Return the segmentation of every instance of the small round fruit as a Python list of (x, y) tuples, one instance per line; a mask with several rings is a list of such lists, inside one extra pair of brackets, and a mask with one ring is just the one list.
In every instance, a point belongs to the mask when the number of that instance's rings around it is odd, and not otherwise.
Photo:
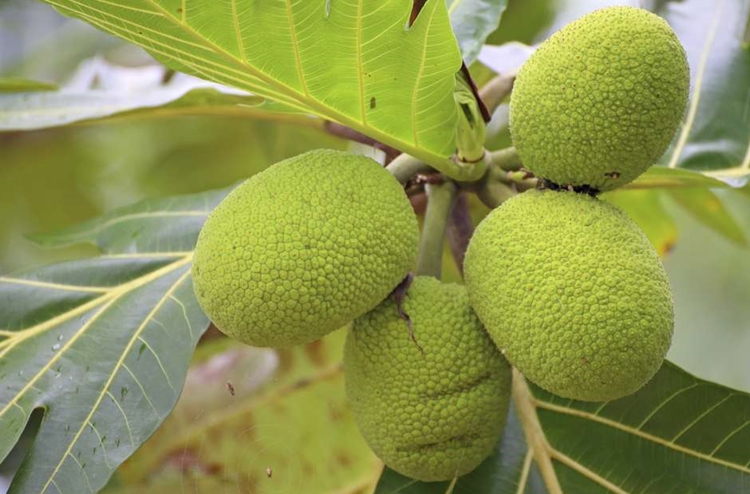
[(511, 364), (538, 386), (563, 397), (589, 401), (608, 401), (634, 393), (646, 383), (659, 369), (670, 345), (673, 328), (673, 303), (668, 279), (655, 250), (638, 226), (619, 209), (590, 196), (571, 192), (528, 191), (507, 201), (482, 221), (471, 240), (465, 259), (466, 284), (471, 303), (492, 338)]
[(371, 312), (357, 319), (347, 336), (344, 357), (346, 391), (357, 423), (368, 444), (387, 466), (404, 475), (423, 481), (447, 480), (471, 471), (489, 455), (502, 434), (508, 411), (511, 382), (510, 367), (494, 346), (469, 305), (464, 286), (442, 283), (432, 277), (417, 277), (409, 287), (402, 308), (411, 322), (415, 342), (411, 337), (407, 321), (400, 316), (396, 303), (389, 298)]
[(510, 104), (510, 128), (513, 142), (525, 167), (538, 176), (561, 186), (570, 185), (604, 191), (613, 189), (631, 181), (660, 159), (671, 141), (683, 115), (689, 91), (689, 69), (684, 50), (672, 29), (663, 19), (643, 9), (619, 6), (597, 10), (567, 25), (544, 42), (522, 67), (515, 82)]
[(364, 156), (329, 150), (317, 150), (287, 159), (254, 176), (232, 191), (212, 212), (200, 233), (195, 251), (193, 270), (195, 290), (200, 305), (218, 328), (231, 337), (254, 346), (283, 347), (313, 341), (342, 326), (376, 306), (398, 285), (415, 263), (418, 229), (416, 217), (400, 184), (379, 164)]

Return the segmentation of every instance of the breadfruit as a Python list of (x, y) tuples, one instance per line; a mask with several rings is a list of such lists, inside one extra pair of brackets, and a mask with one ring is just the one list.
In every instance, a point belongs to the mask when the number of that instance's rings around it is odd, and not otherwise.
[(344, 325), (378, 305), (402, 280), (415, 263), (419, 224), (401, 185), (380, 165), (367, 157), (329, 150), (316, 150), (282, 161), (246, 181), (231, 192), (211, 213), (199, 235), (192, 269), (196, 296), (202, 308), (219, 329), (231, 337), (254, 346), (282, 347), (310, 342)]
[(524, 166), (538, 176), (559, 185), (606, 191), (630, 182), (659, 160), (669, 145), (681, 120), (687, 101), (689, 86), (689, 69), (684, 50), (670, 26), (661, 18), (645, 10), (631, 7), (610, 7), (595, 11), (571, 23), (553, 35), (527, 60), (518, 73), (510, 100), (510, 129), (513, 142)]
[(492, 338), (511, 364), (538, 386), (563, 397), (589, 401), (608, 401), (634, 393), (646, 383), (659, 369), (670, 345), (673, 328), (673, 303), (668, 279), (655, 250), (637, 225), (620, 209), (587, 195), (570, 192), (533, 190), (514, 197), (492, 212), (481, 222), (470, 241), (465, 260), (466, 284), (471, 304)]
[(412, 338), (407, 320), (401, 317), (396, 302), (390, 298), (373, 310), (355, 321), (348, 334), (344, 353), (345, 387), (357, 423), (368, 444), (387, 466), (404, 475), (423, 481), (446, 480), (471, 471), (490, 454), (501, 435), (508, 412), (511, 381), (510, 367), (494, 346), (469, 305), (465, 287), (454, 284), (442, 284), (432, 277), (417, 277), (409, 287), (401, 309), (411, 322)]

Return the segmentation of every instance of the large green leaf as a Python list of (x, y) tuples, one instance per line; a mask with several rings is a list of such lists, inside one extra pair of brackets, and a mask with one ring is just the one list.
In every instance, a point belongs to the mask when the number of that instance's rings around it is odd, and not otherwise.
[(12, 483), (10, 493), (39, 492), (81, 493), (98, 491), (105, 484), (116, 467), (138, 448), (158, 427), (177, 401), (193, 350), (208, 322), (194, 298), (190, 274), (193, 244), (208, 213), (227, 192), (219, 191), (163, 200), (148, 201), (116, 211), (58, 234), (36, 236), (44, 245), (57, 246), (80, 242), (94, 242), (105, 255), (94, 258), (61, 263), (0, 279), (0, 378), (4, 384), (0, 389), (0, 458), (5, 458), (18, 439), (34, 409), (44, 409), (44, 419), (30, 451)]
[(715, 8), (707, 10), (705, 3), (699, 0), (690, 0), (683, 2), (666, 2), (659, 11), (673, 26), (686, 50), (691, 67), (692, 77), (691, 97), (684, 125), (666, 161), (669, 165), (704, 170), (721, 170), (750, 167), (750, 121), (748, 117), (747, 94), (746, 88), (750, 85), (750, 53), (742, 47), (742, 39), (750, 9), (749, 2), (724, 0), (716, 3)]
[(74, 16), (141, 46), (169, 67), (210, 80), (249, 91), (257, 95), (332, 119), (444, 169), (454, 167), (448, 158), (454, 153), (454, 133), (458, 116), (453, 98), (454, 76), (462, 63), (444, 2), (428, 1), (413, 25), (408, 27), (411, 0), (385, 0), (377, 2), (312, 2), (305, 0), (260, 3), (249, 0), (223, 1), (136, 0), (123, 4), (108, 1), (46, 0), (64, 14)]
[[(14, 86), (14, 80), (0, 80), (0, 131), (32, 130), (60, 126), (82, 121), (134, 117), (171, 117), (183, 114), (220, 116), (228, 115), (293, 121), (304, 124), (323, 123), (278, 104), (269, 103), (263, 98), (200, 80), (193, 77), (177, 74), (166, 83), (162, 82), (166, 75), (165, 70), (159, 66), (136, 68), (119, 67), (94, 59), (82, 67), (74, 77), (74, 87), (64, 87), (57, 91), (49, 90), (54, 88), (41, 86), (36, 88), (20, 81)], [(4, 93), (4, 81), (9, 91)]]
[(476, 59), (487, 37), (496, 29), (507, 6), (507, 0), (446, 0), (453, 30), (456, 36), (464, 62), (469, 66)]
[(191, 487), (212, 478), (226, 491), (258, 494), (285, 493), (295, 490), (307, 494), (355, 493), (366, 492), (377, 480), (383, 466), (369, 450), (359, 433), (345, 399), (341, 361), (345, 331), (339, 331), (317, 342), (285, 350), (256, 349), (234, 343), (228, 346), (222, 341), (201, 345), (200, 352), (205, 353), (206, 347), (217, 346), (221, 351), (189, 370), (183, 395), (171, 415), (148, 442), (124, 464), (106, 491), (120, 494), (145, 492), (156, 493), (183, 492), (182, 485), (188, 486), (188, 492), (211, 492), (208, 486)]
[[(483, 493), (487, 494), (604, 493), (636, 493), (735, 494), (746, 491), (750, 481), (750, 395), (695, 378), (667, 361), (654, 379), (643, 389), (632, 396), (606, 403), (579, 402), (558, 397), (526, 383), (517, 373), (514, 377), (515, 418), (509, 421), (503, 438), (494, 455), (476, 471), (458, 480), (452, 490), (454, 494)], [(381, 480), (376, 494), (446, 494), (450, 483), (420, 484), (386, 471)]]

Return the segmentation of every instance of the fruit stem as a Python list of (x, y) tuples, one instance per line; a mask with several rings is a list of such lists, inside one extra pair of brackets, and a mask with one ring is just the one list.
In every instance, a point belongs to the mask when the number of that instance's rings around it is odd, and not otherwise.
[(499, 180), (489, 177), (477, 191), (477, 196), (485, 205), (491, 209), (493, 209), (499, 206), (505, 201), (515, 195), (515, 193), (513, 189)]
[(507, 98), (510, 94), (516, 77), (516, 72), (515, 70), (506, 74), (501, 74), (495, 77), (488, 82), (479, 90), (479, 94), (487, 109), (492, 114), (499, 107), (503, 100)]
[(417, 274), (436, 277), (440, 280), (443, 254), (443, 243), (449, 216), (457, 188), (453, 181), (447, 180), (438, 184), (426, 184), (427, 207), (420, 241), (417, 265)]
[[(486, 175), (475, 190), (478, 197), (486, 206), (492, 209), (496, 208), (506, 200), (516, 194), (516, 190), (508, 180), (508, 172), (496, 163), (492, 163)], [(504, 156), (515, 154), (506, 152)]]
[(510, 147), (499, 150), (488, 152), (485, 158), (489, 166), (496, 166), (506, 171), (517, 171), (521, 169), (522, 165), (520, 158), (518, 155), (515, 147)]
[(431, 167), (419, 159), (404, 153), (402, 153), (394, 159), (386, 168), (396, 179), (400, 184), (406, 184), (414, 175), (421, 173), (428, 173), (433, 171)]

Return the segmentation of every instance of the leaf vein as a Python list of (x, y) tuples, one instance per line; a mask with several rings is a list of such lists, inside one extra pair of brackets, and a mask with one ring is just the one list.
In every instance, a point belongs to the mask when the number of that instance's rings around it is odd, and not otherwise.
[(672, 443), (664, 439), (645, 432), (637, 428), (625, 425), (610, 419), (578, 410), (564, 407), (535, 399), (536, 406), (555, 412), (570, 415), (589, 420), (629, 433), (641, 438), (662, 446), (696, 458), (702, 460), (720, 465), (731, 469), (750, 474), (750, 468), (737, 464)]
[(190, 336), (191, 336), (191, 340), (194, 340), (194, 336), (193, 329), (187, 314), (187, 310), (184, 304), (177, 298), (170, 294), (170, 298), (180, 306), (182, 310), (182, 312), (187, 324)]
[(84, 476), (89, 492), (93, 493), (96, 492), (91, 485), (89, 477), (83, 466), (75, 456), (69, 453), (66, 455), (71, 458), (79, 467)]
[(0, 277), (0, 283), (6, 283), (43, 288), (47, 288), (59, 290), (81, 292), (101, 293), (111, 291), (109, 287), (88, 286), (68, 284), (50, 282), (18, 278)]
[[(138, 340), (148, 349), (155, 359), (160, 369), (164, 375), (167, 383), (170, 388), (174, 391), (176, 391), (166, 370), (162, 363), (160, 358), (157, 353), (146, 340), (144, 340), (139, 334)], [(152, 319), (148, 319), (149, 322)]]
[(552, 457), (556, 460), (571, 468), (580, 474), (586, 477), (615, 494), (630, 494), (605, 478), (597, 474), (580, 463), (579, 462), (555, 449), (552, 449)]
[(160, 420), (163, 418), (158, 412), (150, 399), (143, 386), (134, 374), (127, 364), (123, 362), (122, 366), (131, 376), (134, 381), (141, 391), (144, 398), (152, 410), (156, 417)]
[[(104, 462), (108, 469), (113, 469), (108, 459), (108, 454), (101, 435), (96, 427), (90, 420), (91, 415), (87, 421), (87, 425), (89, 425), (97, 437), (99, 441), (103, 455)], [(64, 460), (65, 456), (70, 456), (70, 451), (66, 451), (66, 453), (63, 458), (59, 464), (60, 466)]]
[(641, 430), (650, 419), (672, 400), (676, 397), (684, 392), (688, 391), (695, 388), (699, 386), (699, 383), (694, 383), (689, 386), (680, 389), (676, 391), (657, 406), (638, 424), (637, 429)]
[[(159, 310), (165, 301), (189, 275), (189, 270), (179, 278), (156, 304), (139, 327), (136, 330), (113, 368), (96, 401), (91, 408), (90, 412), (82, 425), (71, 440), (69, 445), (63, 457), (71, 452), (73, 445), (77, 442), (85, 427), (85, 423), (89, 422), (103, 400), (106, 391), (108, 391), (117, 373), (117, 370), (121, 367), (136, 341), (140, 338), (140, 334), (146, 327), (151, 316)], [(57, 464), (54, 469), (48, 480), (43, 487), (42, 491), (46, 490), (50, 483), (54, 482), (54, 478), (62, 464), (63, 458)], [(116, 299), (113, 299), (105, 307), (113, 303)], [(62, 355), (62, 351), (57, 355)], [(103, 308), (100, 313), (105, 309)]]
[(237, 7), (237, 0), (231, 0), (232, 15), (235, 32), (236, 39), (241, 60), (244, 64), (248, 63), (245, 51), (244, 46), (238, 12)]
[(723, 399), (719, 401), (702, 413), (697, 417), (669, 441), (672, 443), (676, 443), (679, 438), (686, 433), (697, 423), (702, 419), (724, 403), (735, 396), (739, 395), (736, 393), (730, 393)]
[[(121, 406), (109, 390), (105, 390), (107, 395), (113, 402), (115, 404), (122, 415), (126, 426), (131, 444), (135, 447), (135, 442), (133, 436), (132, 429), (130, 425), (129, 421), (125, 412)], [(104, 447), (103, 442), (101, 447)]]

